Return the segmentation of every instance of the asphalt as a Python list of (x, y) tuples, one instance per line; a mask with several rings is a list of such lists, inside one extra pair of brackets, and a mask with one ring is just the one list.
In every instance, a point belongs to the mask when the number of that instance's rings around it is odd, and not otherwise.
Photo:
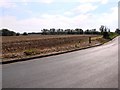
[(87, 49), (73, 52), (63, 54), (47, 57), (35, 59), (29, 61), (19, 62), (8, 64), (2, 65), (2, 87), (5, 88), (118, 88), (118, 50), (120, 50), (118, 47), (120, 45), (120, 41), (119, 38), (115, 38), (115, 39), (110, 42), (109, 42), (104, 45)]

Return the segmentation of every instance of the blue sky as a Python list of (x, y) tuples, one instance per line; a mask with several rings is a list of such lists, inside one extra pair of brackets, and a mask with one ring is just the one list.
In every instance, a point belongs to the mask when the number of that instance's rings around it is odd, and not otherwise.
[(100, 26), (100, 25), (104, 25), (111, 29), (111, 31), (114, 31), (118, 26), (118, 0), (1, 0), (0, 3), (0, 12), (1, 12), (0, 16), (1, 22), (0, 21), (1, 26), (0, 29), (5, 28), (12, 30), (16, 32), (39, 32), (44, 28), (48, 29), (53, 28), (57, 28), (55, 29), (61, 28), (66, 29), (71, 28), (69, 29), (81, 28), (84, 30), (88, 29), (92, 29), (96, 28), (98, 30)]

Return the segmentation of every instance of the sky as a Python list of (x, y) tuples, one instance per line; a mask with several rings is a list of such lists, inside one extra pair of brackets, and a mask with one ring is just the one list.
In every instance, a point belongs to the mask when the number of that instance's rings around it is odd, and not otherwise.
[(110, 28), (111, 31), (115, 31), (116, 28), (118, 28), (118, 1), (120, 0), (0, 0), (0, 29), (4, 29), (2, 28), (8, 29), (13, 31), (22, 33), (25, 32), (40, 32), (43, 28), (48, 29), (52, 28), (59, 29), (71, 29), (80, 28), (84, 30), (89, 29), (95, 29), (99, 30), (99, 29), (101, 25), (105, 25), (106, 27)]

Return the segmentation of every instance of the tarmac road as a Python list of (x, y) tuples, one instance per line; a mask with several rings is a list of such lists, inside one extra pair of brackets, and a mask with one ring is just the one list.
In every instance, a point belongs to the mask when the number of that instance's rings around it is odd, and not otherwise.
[(3, 74), (3, 88), (118, 88), (118, 45), (120, 45), (120, 42), (118, 42), (118, 38), (115, 38), (115, 39), (108, 43), (104, 45), (96, 47), (78, 51), (73, 52), (59, 55), (41, 58), (36, 59), (28, 61), (12, 63), (10, 64), (6, 64), (2, 66), (3, 71), (2, 76)]

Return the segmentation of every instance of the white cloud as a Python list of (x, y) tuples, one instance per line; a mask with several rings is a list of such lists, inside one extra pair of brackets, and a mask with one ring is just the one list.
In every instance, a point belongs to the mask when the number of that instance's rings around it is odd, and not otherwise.
[(108, 25), (108, 27), (112, 28), (111, 29), (119, 27), (118, 26), (118, 7), (112, 7), (108, 13), (103, 13), (99, 19), (99, 23), (102, 23)]
[(40, 2), (49, 4), (55, 1), (53, 0), (40, 0)]
[(53, 1), (62, 2), (73, 2), (86, 3), (95, 3), (106, 4), (110, 1), (108, 0), (55, 0)]
[(32, 2), (30, 3), (34, 2), (48, 4), (50, 4), (54, 2), (54, 0), (0, 0), (0, 7), (7, 8), (13, 8), (17, 6), (16, 2), (17, 3), (22, 3), (24, 5), (28, 5), (29, 2)]
[[(62, 14), (64, 15), (52, 14), (53, 15), (48, 14), (44, 14), (39, 17), (34, 17), (26, 19), (20, 20), (13, 16), (6, 16), (0, 17), (0, 20), (2, 20), (2, 27), (4, 28), (8, 28), (16, 31), (17, 32), (25, 32), (23, 31), (32, 32), (37, 32), (44, 28), (49, 28), (47, 29), (54, 28), (64, 28), (62, 29), (69, 28), (81, 28), (85, 30), (85, 29), (94, 28), (99, 28), (101, 24), (102, 25), (105, 25), (113, 29), (116, 28), (117, 28), (118, 18), (118, 11), (117, 7), (114, 7), (110, 9), (111, 10), (105, 13), (94, 14), (93, 12), (91, 15), (91, 11), (93, 11), (97, 9), (99, 7), (96, 5), (92, 6), (92, 2), (100, 2), (101, 4), (105, 4), (109, 1), (107, 0), (78, 0), (83, 4), (79, 4), (81, 5), (76, 7), (75, 8), (64, 13)], [(2, 4), (1, 3), (2, 7), (10, 7), (12, 6), (12, 2), (11, 4), (6, 3), (6, 1), (4, 0)], [(49, 3), (47, 4), (54, 2), (54, 0), (37, 0), (41, 3)], [(22, 0), (26, 3), (31, 1), (25, 0)], [(70, 16), (73, 15), (72, 17), (67, 17)], [(31, 12), (30, 12), (31, 14), (33, 13)], [(13, 5), (14, 7), (14, 4)]]
[(101, 4), (107, 4), (108, 2), (108, 0), (101, 0)]
[(103, 4), (109, 3), (108, 2), (108, 0), (77, 0), (81, 3), (90, 3), (99, 2)]
[(73, 12), (68, 11), (63, 13), (65, 16), (69, 16), (73, 15)]
[(0, 17), (1, 24), (0, 22), (1, 28), (5, 28), (15, 30), (17, 31), (17, 27), (20, 25), (17, 24), (17, 20), (15, 16), (4, 16)]
[(28, 4), (26, 3), (33, 2), (42, 3), (49, 4), (54, 2), (54, 0), (23, 0), (17, 1), (19, 0), (13, 0), (16, 2), (22, 2), (26, 5)]
[[(48, 3), (59, 2), (64, 2), (69, 3), (70, 2), (74, 2), (87, 3), (94, 3), (98, 2), (102, 4), (104, 4), (108, 3), (109, 0), (6, 0), (4, 1), (13, 2), (22, 2), (26, 3), (31, 2), (35, 2), (46, 3), (50, 4)], [(1, 0), (0, 2), (3, 1), (5, 0)]]
[(77, 6), (74, 8), (70, 10), (63, 13), (63, 15), (68, 16), (73, 16), (79, 14), (83, 14), (90, 13), (98, 8), (98, 6), (97, 5), (93, 5), (90, 3), (82, 3), (84, 4), (79, 4), (81, 5)]
[(90, 3), (85, 3), (87, 4), (82, 4), (79, 6), (73, 9), (73, 12), (78, 13), (85, 13), (96, 10), (98, 6), (93, 5)]
[(16, 4), (13, 2), (9, 0), (0, 0), (0, 7), (7, 8), (12, 8), (16, 7)]

